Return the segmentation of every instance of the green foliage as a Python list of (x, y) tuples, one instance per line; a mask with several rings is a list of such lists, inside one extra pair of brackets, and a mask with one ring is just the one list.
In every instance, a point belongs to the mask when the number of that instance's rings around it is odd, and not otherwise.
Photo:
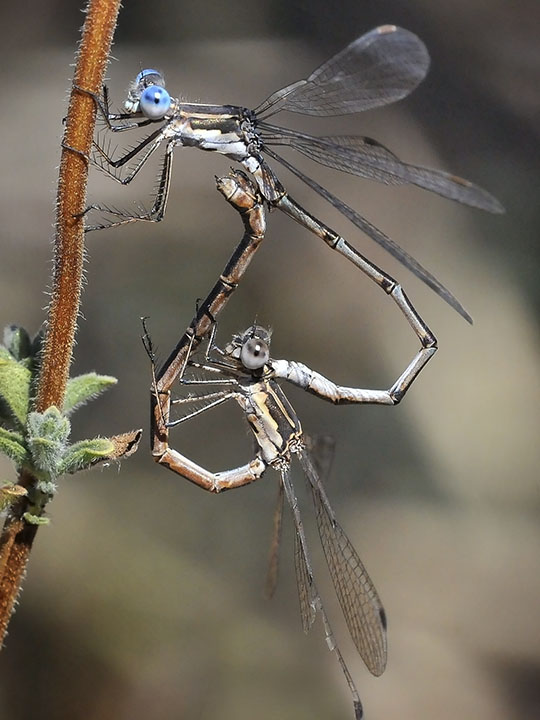
[(43, 413), (31, 412), (28, 416), (26, 432), (27, 443), (35, 468), (51, 478), (57, 477), (59, 467), (66, 449), (71, 427), (68, 418), (67, 420), (56, 407), (52, 406)]
[(32, 342), (26, 330), (20, 326), (12, 325), (4, 328), (3, 344), (6, 350), (18, 361), (26, 359), (31, 356), (32, 348)]
[(33, 514), (29, 512), (25, 512), (23, 515), (23, 519), (30, 525), (46, 525), (50, 522), (49, 518), (44, 517)]
[(43, 509), (56, 490), (55, 480), (63, 474), (71, 474), (88, 468), (97, 463), (118, 459), (125, 454), (131, 454), (137, 447), (140, 431), (110, 438), (93, 438), (69, 444), (71, 425), (68, 416), (81, 406), (98, 396), (117, 382), (113, 377), (90, 373), (68, 380), (64, 410), (51, 406), (41, 413), (32, 410), (33, 392), (39, 370), (42, 333), (32, 339), (22, 327), (10, 326), (4, 330), (3, 345), (0, 345), (0, 451), (13, 461), (18, 472), (25, 471), (33, 480), (32, 486), (27, 488), (11, 483), (0, 485), (0, 510), (26, 496), (28, 511), (22, 515), (29, 524), (47, 524), (47, 519), (42, 517)]
[(24, 426), (29, 404), (31, 373), (30, 369), (25, 365), (24, 360), (19, 361), (4, 347), (0, 347), (0, 396), (3, 402), (0, 412), (0, 420), (20, 428)]
[(70, 446), (64, 454), (60, 467), (61, 473), (74, 473), (78, 471), (89, 467), (98, 462), (110, 459), (114, 452), (114, 444), (107, 438), (95, 438), (93, 439), (83, 440)]
[(67, 385), (63, 409), (64, 414), (70, 414), (89, 401), (96, 398), (110, 387), (117, 383), (117, 379), (111, 376), (99, 375), (95, 373), (88, 373), (74, 378), (70, 378)]
[(8, 430), (0, 427), (0, 451), (14, 461), (15, 465), (20, 467), (27, 463), (29, 458), (29, 454), (25, 446), (24, 436), (20, 433)]

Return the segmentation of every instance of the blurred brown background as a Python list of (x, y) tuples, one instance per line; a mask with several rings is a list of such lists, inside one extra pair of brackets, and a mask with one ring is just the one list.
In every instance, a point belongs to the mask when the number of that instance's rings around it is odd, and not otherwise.
[[(317, 0), (186, 3), (156, 0), (124, 3), (109, 73), (112, 96), (120, 103), (130, 79), (144, 66), (163, 69), (171, 93), (193, 100), (254, 106), (277, 88), (302, 77), (356, 36), (381, 23), (397, 23), (419, 34), (433, 57), (430, 76), (409, 99), (392, 107), (351, 118), (294, 121), (309, 132), (355, 132), (373, 135), (408, 161), (449, 169), (484, 185), (506, 205), (507, 215), (493, 218), (410, 188), (390, 189), (302, 163), (302, 167), (390, 234), (452, 289), (475, 318), (473, 328), (284, 171), (279, 173), (296, 198), (399, 278), (440, 342), (440, 351), (399, 408), (335, 408), (299, 391), (288, 391), (307, 431), (335, 434), (339, 448), (329, 491), (339, 516), (376, 582), (389, 616), (389, 665), (381, 679), (370, 678), (348, 639), (321, 562), (318, 580), (363, 698), (368, 720), (531, 720), (540, 717), (540, 490), (538, 480), (538, 307), (540, 6), (536, 0), (372, 1), (328, 3)], [(295, 592), (290, 528), (285, 532), (281, 580), (276, 599), (265, 602), (262, 592), (276, 480), (271, 474), (254, 486), (214, 498), (154, 465), (144, 441), (137, 456), (116, 467), (64, 479), (50, 509), (51, 525), (39, 531), (23, 593), (0, 662), (0, 717), (12, 720), (164, 720), (351, 718), (350, 698), (318, 624), (307, 639), (301, 632)], [(139, 316), (147, 315), (162, 359), (191, 318), (196, 298), (205, 296), (241, 234), (240, 221), (214, 190), (213, 175), (228, 171), (227, 159), (177, 148), (170, 205), (162, 225), (125, 228), (89, 235), (84, 297), (74, 372), (98, 371), (118, 376), (119, 386), (75, 416), (75, 438), (148, 426), (149, 365), (141, 345)], [(74, 51), (82, 18), (78, 3), (48, 0), (1, 5), (3, 66), (0, 291), (2, 324), (17, 322), (35, 332), (45, 317), (59, 148)], [(286, 218), (272, 214), (267, 239), (220, 323), (221, 340), (257, 320), (274, 328), (273, 355), (302, 361), (342, 383), (387, 388), (416, 351), (416, 340), (392, 303), (356, 270)], [(172, 434), (174, 445), (215, 471), (246, 460), (252, 450), (238, 407), (220, 409)], [(135, 200), (147, 201), (155, 176), (147, 168), (128, 191), (93, 172), (90, 199), (128, 207)], [(312, 546), (316, 547), (307, 499), (303, 497)], [(10, 464), (2, 460), (1, 477), (13, 477)]]

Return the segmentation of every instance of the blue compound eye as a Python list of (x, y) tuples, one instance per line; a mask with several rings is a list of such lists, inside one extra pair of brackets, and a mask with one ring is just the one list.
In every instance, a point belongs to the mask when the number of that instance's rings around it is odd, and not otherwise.
[(169, 94), (163, 87), (156, 85), (152, 85), (144, 89), (140, 97), (139, 103), (141, 111), (145, 117), (151, 120), (159, 120), (163, 118), (171, 107), (171, 99)]

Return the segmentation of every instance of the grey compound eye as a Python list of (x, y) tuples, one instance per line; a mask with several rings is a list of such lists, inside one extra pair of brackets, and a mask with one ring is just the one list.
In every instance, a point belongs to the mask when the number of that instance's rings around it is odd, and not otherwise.
[(240, 355), (240, 359), (245, 368), (251, 370), (261, 369), (269, 359), (269, 349), (268, 344), (259, 338), (254, 337), (247, 340), (242, 346)]

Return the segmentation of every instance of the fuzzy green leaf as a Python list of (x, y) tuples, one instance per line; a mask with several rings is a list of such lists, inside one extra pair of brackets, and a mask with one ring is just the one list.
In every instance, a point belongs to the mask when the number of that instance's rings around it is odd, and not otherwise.
[(136, 452), (142, 435), (142, 430), (138, 429), (107, 438), (97, 438), (81, 441), (70, 446), (65, 453), (60, 470), (64, 473), (73, 473), (101, 462), (116, 462), (128, 457)]
[(19, 361), (28, 357), (31, 351), (31, 340), (26, 330), (20, 326), (14, 325), (4, 327), (3, 343), (6, 348), (14, 358)]
[(26, 523), (33, 525), (47, 525), (50, 523), (50, 519), (45, 517), (38, 516), (29, 512), (25, 512), (22, 516)]
[(84, 470), (97, 463), (110, 459), (114, 452), (115, 447), (112, 441), (107, 438), (94, 438), (75, 443), (67, 449), (59, 469), (59, 473), (74, 473), (80, 470)]
[(67, 385), (63, 408), (64, 414), (69, 414), (90, 400), (95, 398), (113, 385), (117, 384), (117, 379), (111, 376), (101, 375), (92, 372), (69, 379)]
[(14, 461), (17, 467), (21, 467), (24, 463), (28, 462), (29, 456), (28, 452), (24, 444), (24, 439), (21, 434), (1, 428), (0, 429), (0, 451), (12, 460)]
[(58, 476), (70, 431), (70, 424), (68, 419), (63, 416), (55, 406), (51, 406), (43, 413), (31, 412), (28, 417), (27, 429), (28, 447), (32, 456), (35, 467), (51, 477)]
[(16, 361), (9, 351), (5, 347), (0, 347), (0, 396), (9, 410), (11, 415), (16, 419), (21, 426), (24, 426), (28, 410), (29, 398), (29, 390), (31, 378), (31, 373), (29, 369), (22, 364)]

